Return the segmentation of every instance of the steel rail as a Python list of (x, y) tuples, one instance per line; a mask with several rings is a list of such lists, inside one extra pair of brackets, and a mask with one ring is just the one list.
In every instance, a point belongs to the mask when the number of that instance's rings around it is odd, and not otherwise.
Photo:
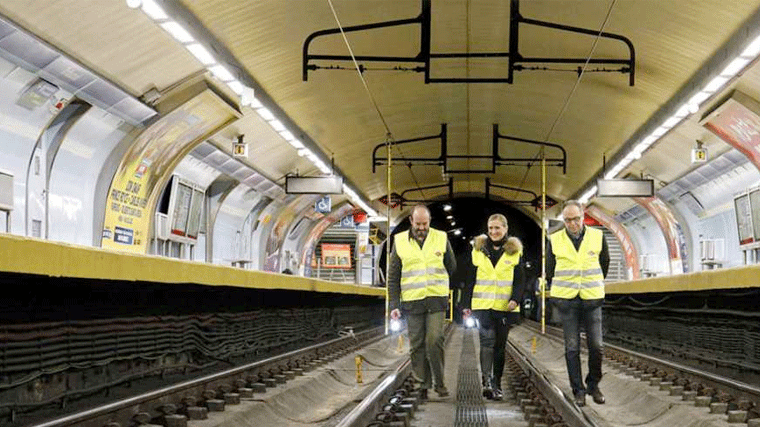
[(411, 365), (410, 358), (408, 357), (399, 362), (395, 369), (390, 373), (353, 409), (335, 426), (338, 427), (348, 427), (364, 425), (372, 421), (373, 417), (379, 410), (383, 401), (387, 400), (392, 393), (398, 388), (409, 375), (411, 371)]
[(562, 417), (565, 422), (575, 427), (599, 427), (596, 423), (586, 417), (582, 410), (573, 403), (566, 399), (563, 392), (555, 385), (530, 361), (530, 357), (524, 353), (512, 343), (508, 341), (507, 350), (509, 353), (529, 378), (537, 387), (541, 393), (552, 405)]
[[(83, 411), (54, 419), (38, 424), (33, 425), (33, 427), (60, 427), (74, 425), (143, 403), (155, 400), (190, 389), (231, 377), (244, 372), (280, 362), (313, 352), (317, 353), (320, 350), (352, 340), (357, 340), (355, 335), (348, 335), (328, 341), (292, 351), (220, 372), (169, 386)], [(371, 342), (378, 337), (383, 337), (382, 326), (358, 333), (356, 335), (369, 337), (361, 343), (366, 344)]]
[[(650, 363), (659, 367), (668, 369), (673, 372), (689, 377), (690, 380), (694, 380), (706, 383), (711, 386), (716, 387), (725, 387), (731, 391), (754, 400), (760, 403), (760, 387), (733, 379), (664, 359), (638, 352), (611, 344), (605, 342), (604, 347), (623, 355)], [(547, 327), (547, 331), (551, 337), (561, 339), (561, 329), (554, 327)], [(538, 330), (533, 321), (524, 321), (523, 325), (538, 332)], [(585, 336), (581, 337), (585, 342)]]

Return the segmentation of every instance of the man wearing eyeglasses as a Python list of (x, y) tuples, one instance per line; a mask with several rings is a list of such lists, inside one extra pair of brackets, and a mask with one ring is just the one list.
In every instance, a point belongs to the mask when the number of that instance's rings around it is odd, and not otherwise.
[[(551, 284), (550, 296), (559, 313), (563, 326), (565, 346), (565, 355), (570, 382), (575, 402), (579, 406), (584, 406), (586, 393), (591, 395), (595, 403), (603, 404), (605, 399), (599, 388), (599, 383), (602, 377), (601, 367), (603, 354), (602, 331), (602, 308), (605, 294), (603, 281), (607, 274), (609, 263), (609, 251), (601, 230), (584, 226), (583, 205), (576, 200), (568, 200), (562, 211), (565, 228), (552, 234), (547, 249), (547, 283)], [(585, 328), (588, 348), (588, 373), (585, 379), (585, 386), (582, 377), (580, 355), (580, 328)]]

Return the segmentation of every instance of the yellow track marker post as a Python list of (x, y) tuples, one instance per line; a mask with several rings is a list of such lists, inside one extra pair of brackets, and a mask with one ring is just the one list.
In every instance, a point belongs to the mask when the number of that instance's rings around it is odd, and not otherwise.
[(545, 285), (546, 281), (546, 244), (547, 232), (546, 209), (546, 170), (545, 147), (541, 146), (541, 158), (542, 184), (541, 195), (542, 199), (541, 204), (542, 210), (541, 223), (541, 246), (542, 258), (541, 277), (539, 283), (539, 288), (541, 296), (541, 333), (546, 334), (546, 326), (545, 322), (546, 310)]
[(386, 139), (387, 153), (387, 193), (386, 216), (386, 255), (385, 278), (385, 335), (389, 334), (390, 313), (389, 306), (388, 281), (389, 270), (391, 250), (390, 251), (391, 239), (391, 195), (392, 191), (391, 162), (391, 136), (389, 132)]
[(356, 371), (356, 380), (357, 384), (362, 384), (363, 382), (362, 369), (362, 365), (363, 359), (361, 355), (356, 355), (355, 357)]

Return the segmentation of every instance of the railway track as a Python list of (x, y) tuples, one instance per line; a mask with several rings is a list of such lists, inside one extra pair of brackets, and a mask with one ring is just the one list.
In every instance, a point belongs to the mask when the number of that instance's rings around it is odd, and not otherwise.
[(294, 378), (382, 338), (383, 328), (375, 328), (366, 331), (348, 334), (336, 339), (210, 375), (157, 389), (152, 391), (37, 424), (34, 427), (122, 427), (138, 425), (162, 425), (168, 427), (185, 427), (189, 420), (208, 418), (210, 412), (220, 412), (230, 405), (240, 404), (242, 398), (252, 398), (255, 393), (262, 393), (270, 388)]
[[(708, 407), (712, 414), (726, 414), (728, 421), (732, 423), (746, 422), (753, 427), (760, 426), (760, 387), (716, 374), (653, 356), (633, 351), (617, 346), (605, 343), (605, 366), (614, 368), (622, 374), (678, 397), (687, 402), (694, 402), (695, 407)], [(556, 327), (547, 327), (545, 336), (561, 343), (563, 339), (561, 329)], [(524, 320), (523, 326), (536, 333), (540, 333), (539, 323)]]

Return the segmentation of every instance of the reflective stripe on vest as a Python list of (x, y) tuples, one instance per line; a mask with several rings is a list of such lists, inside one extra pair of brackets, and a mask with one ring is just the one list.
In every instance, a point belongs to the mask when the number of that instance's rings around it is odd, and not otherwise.
[(421, 300), (429, 296), (442, 297), (448, 296), (449, 288), (448, 284), (449, 278), (443, 261), (447, 246), (447, 238), (445, 232), (430, 228), (427, 236), (421, 249), (416, 240), (409, 238), (409, 230), (395, 235), (395, 244), (396, 252), (402, 263), (402, 267), (400, 284), (401, 288), (401, 302)]
[(599, 264), (599, 255), (602, 249), (603, 235), (602, 230), (586, 227), (584, 237), (577, 251), (565, 229), (553, 233), (550, 237), (552, 250), (556, 260), (555, 269), (550, 292), (551, 297), (566, 299), (571, 299), (579, 295), (581, 299), (600, 299), (605, 297), (602, 269)]
[[(477, 269), (476, 278), (471, 305), (471, 310), (484, 310), (491, 309), (499, 311), (507, 311), (512, 294), (512, 287), (514, 276), (514, 269), (518, 264), (522, 253), (520, 252), (510, 255), (503, 253), (495, 267), (489, 257), (479, 250), (472, 250), (472, 263)], [(520, 312), (519, 304), (512, 312)]]

